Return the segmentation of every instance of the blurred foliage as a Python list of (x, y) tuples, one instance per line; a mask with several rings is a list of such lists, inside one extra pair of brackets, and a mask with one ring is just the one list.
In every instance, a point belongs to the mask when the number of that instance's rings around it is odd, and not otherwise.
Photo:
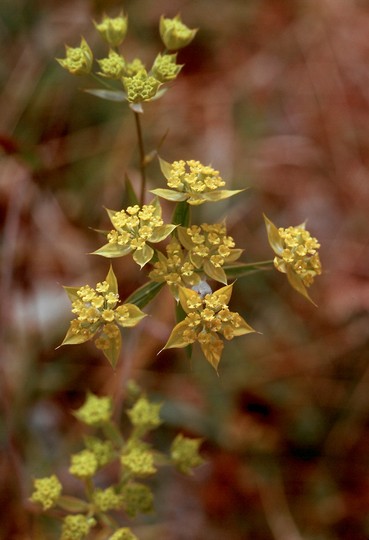
[[(228, 231), (244, 249), (246, 262), (271, 257), (262, 218), (263, 211), (279, 226), (297, 225), (308, 219), (309, 230), (320, 240), (324, 274), (310, 291), (318, 310), (294, 292), (277, 272), (258, 272), (236, 281), (233, 307), (261, 333), (226, 345), (218, 378), (195, 349), (191, 362), (179, 351), (167, 350), (157, 356), (173, 327), (171, 300), (164, 288), (149, 308), (153, 317), (124, 338), (124, 353), (116, 374), (89, 344), (56, 350), (68, 326), (69, 306), (60, 285), (96, 284), (106, 273), (106, 261), (88, 255), (102, 240), (94, 230), (107, 228), (104, 207), (119, 209), (125, 202), (123, 190), (125, 173), (137, 187), (138, 179), (134, 124), (127, 108), (97, 99), (81, 90), (89, 84), (67, 75), (53, 59), (64, 55), (64, 42), (76, 47), (82, 35), (96, 47), (100, 47), (90, 19), (99, 19), (102, 11), (117, 15), (123, 6), (114, 0), (32, 0), (3, 0), (0, 5), (0, 138), (1, 302), (0, 306), (1, 488), (1, 539), (55, 538), (53, 520), (37, 515), (29, 500), (33, 477), (58, 472), (72, 492), (76, 487), (67, 474), (67, 456), (78, 449), (81, 431), (71, 412), (80, 406), (87, 391), (120, 395), (127, 376), (135, 376), (149, 394), (164, 402), (163, 417), (166, 423), (156, 434), (163, 448), (180, 427), (191, 436), (204, 437), (207, 463), (189, 480), (163, 472), (157, 484), (156, 517), (134, 529), (140, 539), (148, 539), (359, 540), (368, 538), (369, 481), (368, 246), (369, 158), (368, 47), (369, 11), (367, 2), (356, 0), (205, 0), (173, 1), (126, 0), (123, 7), (131, 21), (127, 49), (152, 60), (161, 44), (156, 25), (161, 15), (180, 15), (189, 25), (200, 29), (193, 43), (178, 54), (178, 62), (185, 65), (174, 88), (159, 101), (146, 106), (143, 120), (146, 149), (159, 147), (164, 160), (195, 159), (213, 164), (236, 190), (251, 184), (252, 188), (237, 198), (196, 210), (199, 220), (227, 216)], [(126, 298), (146, 279), (125, 259), (114, 262), (121, 298)], [(156, 188), (160, 174), (157, 162), (149, 167), (150, 187)]]

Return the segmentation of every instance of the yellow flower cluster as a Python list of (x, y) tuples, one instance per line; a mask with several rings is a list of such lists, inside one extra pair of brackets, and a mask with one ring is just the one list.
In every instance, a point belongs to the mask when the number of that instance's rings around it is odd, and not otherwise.
[(106, 512), (110, 510), (119, 509), (122, 505), (123, 501), (123, 497), (115, 491), (114, 487), (111, 486), (105, 489), (96, 489), (93, 494), (93, 502), (98, 512)]
[(202, 439), (192, 439), (179, 434), (172, 443), (171, 448), (171, 459), (177, 469), (184, 474), (188, 474), (192, 473), (192, 469), (202, 464), (204, 461), (199, 454), (199, 448), (202, 442)]
[(152, 511), (153, 507), (153, 495), (151, 490), (147, 486), (143, 484), (138, 482), (133, 482), (131, 481), (125, 485), (122, 490), (122, 494), (124, 501), (124, 509), (129, 517), (133, 518), (139, 513), (148, 513)]
[(94, 426), (102, 424), (107, 422), (111, 419), (112, 411), (112, 400), (110, 396), (104, 396), (100, 397), (93, 394), (89, 393), (84, 403), (74, 414), (79, 420), (87, 425)]
[(321, 265), (319, 255), (317, 251), (320, 247), (318, 240), (310, 235), (310, 233), (301, 226), (296, 227), (279, 228), (278, 231), (283, 244), (283, 250), (280, 256), (276, 256), (274, 260), (275, 267), (282, 272), (286, 273), (286, 266), (290, 266), (296, 274), (300, 276), (304, 285), (309, 286), (313, 283), (314, 277), (321, 274)]
[(153, 455), (150, 451), (142, 447), (138, 446), (132, 446), (132, 448), (126, 452), (122, 454), (120, 459), (123, 469), (135, 476), (148, 476), (154, 474), (157, 470), (154, 465), (154, 459)]
[(107, 540), (138, 540), (138, 537), (132, 533), (132, 532), (129, 528), (125, 527), (119, 529), (112, 534)]
[(238, 313), (230, 311), (228, 305), (231, 295), (233, 285), (228, 285), (211, 294), (207, 294), (203, 297), (192, 289), (179, 288), (179, 299), (182, 307), (186, 314), (186, 318), (175, 326), (164, 348), (181, 348), (198, 341), (205, 356), (209, 363), (217, 370), (224, 344), (218, 334), (222, 335), (226, 340), (254, 331)]
[(140, 435), (150, 430), (157, 428), (162, 422), (160, 418), (160, 410), (162, 406), (161, 404), (156, 404), (149, 402), (145, 396), (139, 398), (131, 409), (129, 409), (127, 413), (133, 426), (134, 426), (140, 430)]
[(64, 518), (63, 523), (61, 536), (61, 540), (81, 540), (85, 539), (89, 532), (92, 527), (96, 524), (96, 520), (92, 517), (88, 517), (82, 514), (77, 514), (75, 515), (69, 515)]
[(161, 207), (155, 200), (152, 204), (140, 206), (129, 206), (126, 210), (116, 211), (107, 210), (110, 219), (114, 227), (107, 235), (108, 243), (93, 253), (111, 258), (123, 256), (133, 252), (133, 260), (142, 267), (153, 258), (154, 252), (153, 248), (147, 243), (157, 243), (165, 239), (176, 227), (176, 225), (164, 224), (161, 215)]
[(154, 77), (148, 74), (145, 69), (143, 69), (134, 75), (130, 77), (123, 77), (123, 83), (127, 96), (128, 101), (131, 103), (140, 103), (144, 101), (148, 101), (156, 96), (157, 92), (161, 85), (161, 82)]
[(48, 477), (40, 478), (34, 480), (34, 491), (30, 499), (34, 502), (40, 503), (43, 507), (44, 511), (54, 506), (56, 502), (60, 496), (62, 492), (62, 486), (55, 474)]
[(126, 64), (124, 58), (114, 50), (110, 50), (108, 57), (97, 61), (102, 72), (98, 72), (98, 75), (115, 80), (120, 80), (125, 73)]
[(153, 270), (149, 274), (149, 278), (154, 281), (161, 282), (166, 282), (175, 298), (178, 298), (178, 286), (192, 287), (200, 282), (200, 276), (195, 271), (195, 267), (189, 260), (188, 254), (185, 254), (181, 245), (176, 238), (172, 238), (166, 248), (167, 257), (160, 252), (157, 253), (158, 257), (158, 261), (155, 261)]
[(183, 66), (176, 64), (176, 54), (161, 54), (159, 53), (154, 62), (152, 69), (152, 73), (155, 78), (162, 83), (164, 83), (175, 79)]
[(192, 41), (198, 29), (191, 29), (186, 26), (181, 20), (180, 16), (178, 15), (172, 19), (169, 19), (162, 16), (160, 20), (160, 33), (162, 40), (164, 44), (168, 50), (177, 50), (186, 46)]
[(91, 478), (96, 472), (98, 468), (98, 463), (95, 455), (92, 451), (85, 449), (78, 453), (71, 455), (71, 464), (69, 468), (69, 472), (75, 476), (79, 478)]
[(93, 61), (93, 54), (89, 46), (83, 37), (79, 47), (71, 48), (73, 47), (66, 46), (66, 59), (57, 59), (60, 65), (74, 75), (82, 75), (89, 74), (91, 70)]
[(151, 192), (165, 199), (178, 202), (185, 201), (191, 205), (199, 205), (205, 202), (212, 202), (222, 200), (242, 191), (243, 190), (220, 190), (219, 188), (225, 185), (224, 181), (221, 177), (219, 172), (210, 166), (206, 166), (195, 160), (184, 161), (184, 160), (175, 161), (171, 164), (161, 159), (160, 160), (161, 170), (167, 181), (167, 185), (169, 189), (154, 189)]
[(122, 11), (119, 16), (114, 18), (109, 17), (105, 15), (100, 23), (94, 23), (97, 30), (103, 39), (112, 47), (116, 47), (120, 45), (123, 41), (126, 35), (128, 27), (128, 17), (123, 15)]

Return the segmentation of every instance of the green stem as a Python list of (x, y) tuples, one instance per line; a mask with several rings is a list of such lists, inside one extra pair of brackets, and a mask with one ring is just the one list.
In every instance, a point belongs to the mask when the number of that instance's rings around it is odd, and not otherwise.
[(114, 90), (114, 87), (112, 86), (102, 78), (99, 77), (92, 72), (88, 75), (90, 75), (90, 77), (110, 90)]
[(134, 113), (136, 128), (138, 142), (140, 166), (141, 178), (140, 203), (141, 207), (144, 203), (146, 186), (145, 154), (142, 133), (140, 118), (140, 113), (133, 111)]

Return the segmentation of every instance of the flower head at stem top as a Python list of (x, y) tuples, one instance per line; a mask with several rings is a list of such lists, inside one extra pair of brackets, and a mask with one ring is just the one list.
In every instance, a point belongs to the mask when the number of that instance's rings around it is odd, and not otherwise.
[(73, 48), (66, 45), (66, 58), (62, 59), (56, 59), (62, 67), (68, 70), (71, 74), (76, 75), (85, 75), (90, 73), (91, 71), (93, 60), (93, 54), (89, 46), (83, 37), (79, 47)]
[(218, 189), (225, 185), (225, 183), (218, 171), (209, 166), (204, 166), (198, 161), (193, 160), (187, 161), (175, 161), (171, 164), (159, 158), (161, 170), (167, 181), (168, 189), (155, 189), (151, 191), (154, 194), (168, 200), (177, 202), (184, 201), (191, 205), (199, 205), (208, 202), (213, 202), (225, 199), (244, 190), (224, 190)]
[(233, 284), (223, 287), (212, 294), (207, 294), (203, 297), (194, 290), (181, 287), (179, 289), (179, 300), (186, 315), (185, 319), (175, 326), (164, 348), (182, 348), (198, 341), (207, 361), (217, 370), (224, 344), (219, 334), (227, 340), (231, 340), (235, 337), (256, 331), (236, 312), (230, 312), (228, 305), (232, 292)]
[(160, 35), (163, 42), (165, 46), (168, 50), (177, 50), (186, 46), (191, 42), (197, 33), (197, 29), (191, 29), (186, 26), (181, 20), (179, 13), (178, 15), (171, 19), (162, 16), (160, 20)]
[(133, 252), (133, 259), (141, 268), (151, 260), (154, 254), (154, 250), (148, 243), (156, 243), (160, 242), (169, 236), (177, 226), (170, 224), (164, 224), (161, 215), (161, 207), (156, 199), (151, 204), (141, 206), (137, 205), (128, 207), (126, 210), (116, 211), (107, 210), (110, 219), (114, 227), (107, 235), (108, 243), (93, 253), (95, 254), (110, 258), (120, 257)]
[(318, 251), (320, 245), (317, 239), (311, 236), (310, 232), (305, 229), (305, 223), (298, 226), (285, 228), (277, 228), (264, 214), (269, 243), (276, 255), (274, 259), (274, 265), (278, 271), (285, 273), (291, 286), (310, 301), (314, 303), (310, 297), (306, 289), (313, 283), (315, 277), (321, 274), (322, 270)]
[(118, 17), (112, 18), (104, 14), (101, 23), (94, 23), (97, 30), (103, 39), (112, 47), (116, 47), (120, 45), (123, 41), (126, 35), (128, 26), (128, 17), (121, 12)]
[(101, 350), (114, 368), (119, 358), (121, 346), (121, 336), (119, 327), (135, 327), (145, 315), (135, 304), (120, 304), (116, 277), (111, 267), (105, 280), (97, 284), (95, 289), (87, 285), (82, 287), (64, 287), (72, 304), (72, 312), (76, 314), (77, 318), (71, 321), (68, 331), (61, 345), (67, 345), (83, 343), (95, 337), (95, 346)]

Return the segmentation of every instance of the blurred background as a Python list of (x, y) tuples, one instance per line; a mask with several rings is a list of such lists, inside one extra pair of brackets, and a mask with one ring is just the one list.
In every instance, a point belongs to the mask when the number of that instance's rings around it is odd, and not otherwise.
[[(369, 283), (368, 279), (369, 135), (369, 3), (364, 0), (127, 0), (123, 4), (114, 0), (2, 0), (0, 4), (0, 214), (1, 226), (0, 341), (1, 539), (57, 539), (55, 520), (37, 514), (28, 501), (34, 477), (58, 473), (70, 495), (77, 488), (67, 472), (70, 453), (79, 449), (82, 431), (70, 412), (82, 404), (87, 389), (102, 394), (119, 390), (129, 376), (135, 378), (152, 399), (162, 400), (165, 425), (156, 433), (157, 446), (164, 448), (177, 431), (205, 439), (202, 452), (207, 462), (189, 479), (166, 469), (157, 480), (156, 513), (132, 528), (144, 540), (366, 540), (369, 536)], [(116, 373), (91, 344), (55, 349), (63, 339), (72, 314), (62, 285), (92, 285), (106, 277), (108, 261), (87, 254), (102, 245), (102, 236), (93, 230), (107, 228), (106, 208), (121, 209), (125, 174), (138, 186), (137, 155), (134, 120), (128, 107), (98, 99), (80, 90), (94, 86), (82, 77), (71, 77), (54, 59), (64, 57), (64, 44), (77, 47), (83, 34), (99, 59), (107, 53), (90, 20), (99, 20), (104, 11), (115, 17), (123, 7), (129, 18), (129, 33), (122, 52), (130, 60), (139, 55), (149, 63), (162, 48), (157, 26), (161, 14), (171, 17), (179, 12), (187, 26), (200, 28), (195, 40), (177, 59), (186, 65), (171, 89), (158, 101), (146, 105), (142, 121), (147, 152), (158, 147), (164, 160), (197, 159), (218, 168), (231, 189), (250, 188), (237, 198), (195, 209), (197, 223), (227, 217), (228, 229), (249, 262), (272, 258), (262, 218), (263, 212), (279, 226), (297, 225), (307, 219), (307, 227), (320, 241), (324, 273), (310, 290), (318, 309), (291, 289), (283, 275), (275, 271), (253, 274), (236, 282), (232, 306), (260, 333), (226, 342), (218, 376), (196, 349), (190, 362), (181, 351), (169, 350), (158, 355), (173, 326), (173, 303), (164, 289), (147, 309), (151, 315), (135, 331), (124, 333), (123, 355)], [(124, 257), (113, 262), (123, 300), (146, 280), (146, 274)], [(152, 189), (163, 182), (156, 161), (148, 169)], [(171, 206), (164, 209), (169, 220)]]

